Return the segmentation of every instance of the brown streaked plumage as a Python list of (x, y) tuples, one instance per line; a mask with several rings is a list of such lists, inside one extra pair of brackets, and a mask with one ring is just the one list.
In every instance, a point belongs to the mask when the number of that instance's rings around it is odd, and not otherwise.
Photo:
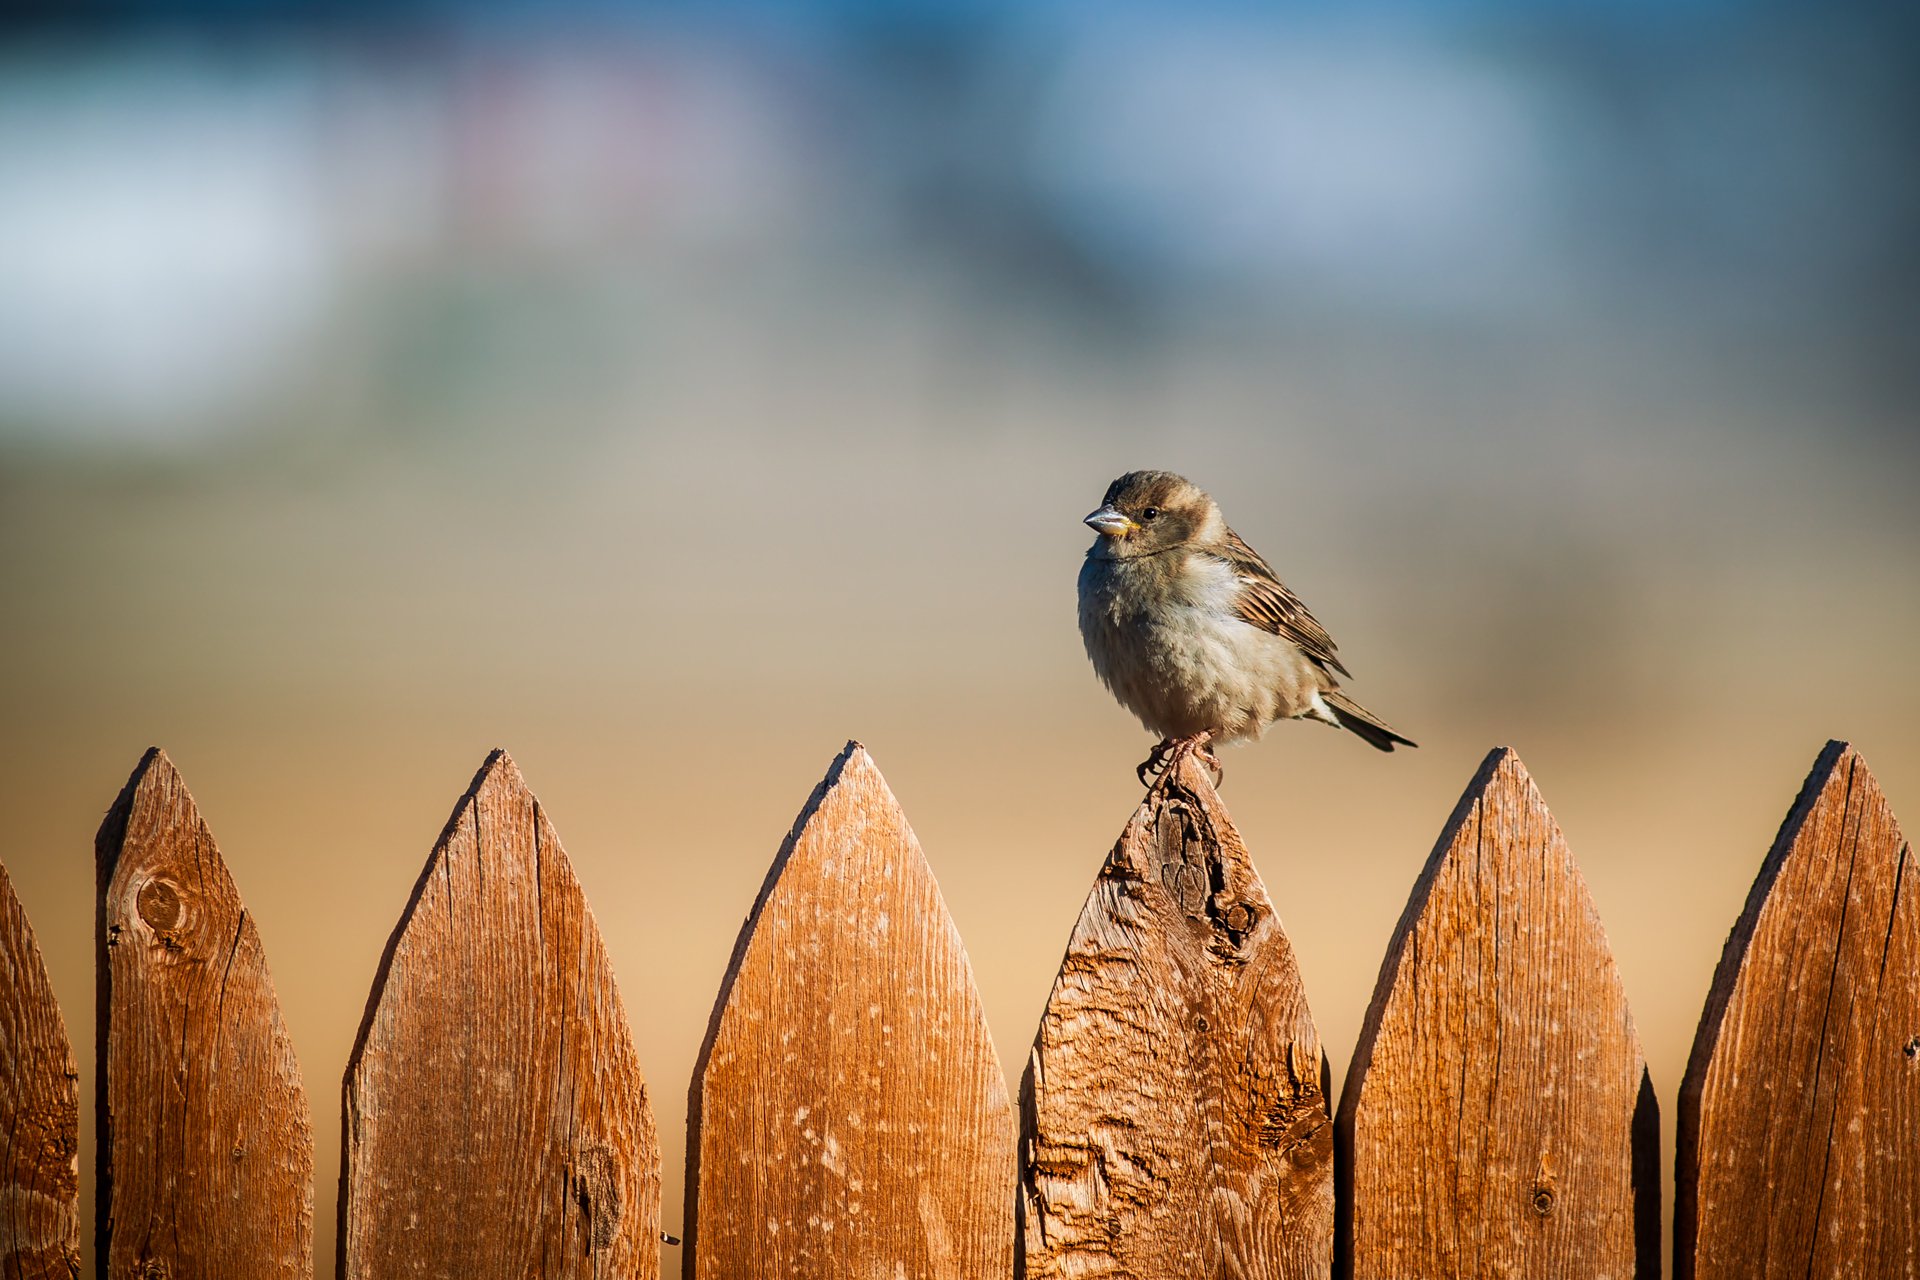
[(1143, 779), (1180, 751), (1198, 751), (1211, 763), (1211, 745), (1257, 736), (1278, 719), (1312, 719), (1348, 729), (1381, 751), (1414, 744), (1343, 693), (1338, 678), (1350, 675), (1327, 631), (1258, 554), (1227, 526), (1213, 498), (1177, 474), (1138, 470), (1122, 476), (1108, 488), (1101, 507), (1085, 519), (1098, 532), (1079, 576), (1079, 624), (1095, 672), (1121, 703), (1164, 739), (1141, 769)]

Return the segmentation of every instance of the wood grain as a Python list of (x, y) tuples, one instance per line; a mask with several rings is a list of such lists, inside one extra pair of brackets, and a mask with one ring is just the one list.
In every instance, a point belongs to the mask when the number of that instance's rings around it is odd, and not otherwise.
[(988, 1280), (1012, 1274), (1014, 1126), (1004, 1077), (990, 1040), (964, 949), (905, 816), (863, 747), (850, 743), (812, 796), (778, 855), (739, 939), (696, 1068), (690, 1106), (686, 1276), (710, 1280)]
[(0, 1275), (10, 1280), (69, 1280), (79, 1272), (78, 1149), (78, 1073), (70, 1043), (26, 915), (16, 897), (4, 867), (0, 865)]
[(407, 1276), (507, 1280), (612, 1277), (652, 1280), (659, 1275), (659, 1161), (652, 1112), (610, 963), (590, 910), (547, 816), (506, 754), (496, 750), (484, 763), (437, 843), (387, 950), (346, 1075), (340, 1273), (354, 1280)]
[(104, 1275), (156, 1280), (198, 1277), (311, 1277), (313, 1138), (299, 1068), (279, 1009), (256, 928), (181, 778), (163, 752), (145, 755), (103, 825), (96, 843), (99, 884), (99, 1188), (96, 1239)]
[(1676, 1276), (1683, 1280), (1729, 1277), (1914, 1277), (1920, 1274), (1920, 911), (1911, 850), (1866, 763), (1849, 745), (1833, 741), (1822, 753), (1765, 860), (1724, 950), (1699, 1027), (1681, 1090), (1676, 1161)]
[(1341, 1151), (1340, 1274), (1355, 1277), (1618, 1278), (1658, 1274), (1657, 1113), (1624, 992), (1597, 914), (1561, 833), (1517, 756), (1503, 748), (1489, 755), (1447, 824), (1394, 933), (1343, 1091), (1336, 1129)]
[(1199, 766), (1188, 756), (1155, 782), (1112, 850), (1072, 932), (1023, 1080), (1021, 1178), (1023, 1275), (1030, 1277), (1271, 1280), (1329, 1275), (1333, 1244), (1333, 1141), (1321, 1048), (1289, 941), (1225, 809)]

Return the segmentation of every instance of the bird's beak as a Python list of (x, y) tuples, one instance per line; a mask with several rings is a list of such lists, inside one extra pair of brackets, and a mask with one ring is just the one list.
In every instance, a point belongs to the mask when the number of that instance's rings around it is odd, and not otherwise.
[(1122, 536), (1133, 531), (1139, 527), (1134, 521), (1122, 514), (1110, 504), (1104, 506), (1085, 517), (1084, 522), (1103, 536), (1112, 537)]

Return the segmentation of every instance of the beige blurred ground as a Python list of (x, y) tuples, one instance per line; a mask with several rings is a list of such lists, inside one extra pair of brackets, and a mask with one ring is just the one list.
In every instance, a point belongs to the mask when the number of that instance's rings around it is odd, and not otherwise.
[[(1423, 745), (1388, 757), (1318, 725), (1287, 725), (1226, 756), (1225, 796), (1293, 940), (1339, 1081), (1390, 931), (1441, 823), (1490, 747), (1517, 747), (1567, 834), (1613, 941), (1667, 1123), (1712, 965), (1778, 823), (1826, 739), (1852, 739), (1908, 822), (1920, 821), (1920, 506), (1900, 210), (1915, 207), (1877, 93), (1912, 92), (1822, 14), (1732, 40), (1706, 19), (1674, 32), (1495, 45), (1443, 22), (1367, 27), (1301, 13), (1252, 33), (1166, 14), (1143, 31), (1093, 22), (888, 41), (688, 38), (352, 50), (291, 40), (239, 52), (15, 52), (0, 85), (0, 158), (37, 163), (0, 216), (0, 854), (34, 923), (83, 1065), (92, 1059), (92, 833), (144, 748), (163, 745), (183, 772), (260, 927), (319, 1130), (318, 1271), (332, 1274), (340, 1076), (382, 946), (445, 818), (489, 748), (508, 747), (553, 817), (614, 957), (665, 1143), (665, 1229), (680, 1234), (687, 1079), (736, 930), (791, 819), (846, 737), (865, 741), (908, 812), (965, 938), (1010, 1083), (1016, 1081), (1079, 904), (1132, 808), (1147, 738), (1093, 682), (1072, 622), (1083, 516), (1120, 470), (1167, 466), (1202, 482), (1339, 639), (1358, 697)], [(92, 1071), (83, 1069), (83, 1150), (92, 1149)]]

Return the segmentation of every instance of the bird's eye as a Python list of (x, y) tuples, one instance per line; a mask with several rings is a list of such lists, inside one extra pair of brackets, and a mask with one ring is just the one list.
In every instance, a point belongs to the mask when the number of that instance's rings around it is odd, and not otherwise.
[(1157, 507), (1149, 506), (1144, 509), (1141, 514), (1143, 520), (1148, 521), (1154, 520), (1161, 513)]

